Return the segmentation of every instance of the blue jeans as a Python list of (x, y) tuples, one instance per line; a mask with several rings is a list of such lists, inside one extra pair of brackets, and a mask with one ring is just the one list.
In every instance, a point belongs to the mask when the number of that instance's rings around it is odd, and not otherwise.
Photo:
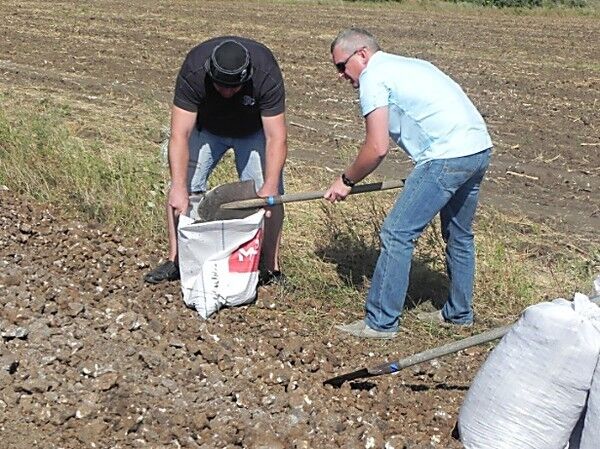
[[(205, 130), (199, 131), (196, 127), (192, 132), (189, 141), (188, 186), (189, 193), (206, 192), (208, 178), (228, 149), (232, 148), (234, 152), (236, 168), (240, 181), (254, 180), (257, 191), (264, 183), (265, 154), (266, 142), (263, 129), (244, 137), (228, 137), (215, 135)], [(283, 195), (283, 177), (280, 175), (279, 193)]]
[(448, 298), (441, 312), (445, 319), (455, 323), (469, 323), (473, 321), (472, 296), (475, 268), (475, 254), (472, 224), (477, 206), (480, 186), (490, 161), (491, 149), (476, 154), (460, 158), (432, 160), (416, 166), (407, 179), (403, 190), (383, 224), (381, 232), (381, 252), (377, 262), (365, 307), (366, 314), (365, 321), (371, 328), (382, 331), (397, 331), (407, 292), (414, 244), (427, 225), (440, 213), (442, 237), (446, 243), (446, 262), (450, 285)]

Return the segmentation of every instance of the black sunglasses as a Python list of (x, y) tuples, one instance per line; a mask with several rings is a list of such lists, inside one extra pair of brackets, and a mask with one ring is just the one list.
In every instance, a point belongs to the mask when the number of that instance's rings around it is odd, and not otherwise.
[(361, 47), (357, 49), (351, 54), (343, 61), (341, 62), (335, 63), (335, 65), (337, 69), (340, 74), (345, 72), (346, 68), (346, 64), (348, 63), (350, 59), (365, 47)]

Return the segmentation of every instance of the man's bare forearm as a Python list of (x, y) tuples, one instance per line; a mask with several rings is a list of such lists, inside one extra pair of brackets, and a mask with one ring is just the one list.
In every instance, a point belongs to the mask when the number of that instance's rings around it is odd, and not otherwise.
[(344, 173), (351, 180), (356, 183), (362, 180), (376, 169), (385, 157), (385, 154), (381, 154), (381, 152), (372, 147), (366, 142), (364, 142), (360, 150), (353, 163), (348, 167)]
[(267, 189), (277, 191), (279, 183), (279, 178), (283, 169), (287, 156), (287, 141), (284, 139), (278, 139), (275, 141), (268, 139), (266, 145), (265, 177), (264, 182)]
[(189, 159), (189, 154), (188, 139), (184, 136), (176, 135), (172, 135), (169, 144), (169, 165), (172, 185), (177, 187), (186, 186), (187, 182), (187, 170)]

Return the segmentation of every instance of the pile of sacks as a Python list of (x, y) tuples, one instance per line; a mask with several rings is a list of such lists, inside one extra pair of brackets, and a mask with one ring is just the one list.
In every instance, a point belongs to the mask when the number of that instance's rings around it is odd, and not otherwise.
[(461, 441), (467, 449), (600, 449), (600, 308), (585, 295), (577, 294), (573, 301), (559, 299), (529, 307), (492, 352), (474, 379), (459, 413), (458, 424)]

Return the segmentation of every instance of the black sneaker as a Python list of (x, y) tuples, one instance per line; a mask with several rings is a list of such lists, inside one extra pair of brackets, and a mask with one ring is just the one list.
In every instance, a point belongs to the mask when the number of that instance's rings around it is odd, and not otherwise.
[(260, 272), (259, 277), (258, 286), (281, 285), (285, 284), (286, 280), (285, 275), (281, 271), (277, 270), (273, 271), (268, 270)]
[(163, 281), (174, 281), (180, 279), (180, 274), (178, 266), (172, 261), (168, 260), (151, 271), (144, 276), (144, 281), (153, 284), (157, 284)]

